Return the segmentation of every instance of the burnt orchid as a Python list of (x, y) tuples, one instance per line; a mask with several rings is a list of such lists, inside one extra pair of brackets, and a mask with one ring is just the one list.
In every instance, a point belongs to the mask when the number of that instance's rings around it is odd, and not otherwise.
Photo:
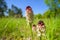
[(27, 24), (32, 24), (33, 22), (33, 18), (34, 20), (33, 15), (34, 17), (33, 13), (32, 8), (29, 6), (27, 6), (26, 9), (26, 18)]
[(35, 23), (32, 27), (32, 31), (36, 31), (36, 26)]
[(37, 25), (37, 36), (45, 36), (45, 26), (43, 21), (39, 21)]

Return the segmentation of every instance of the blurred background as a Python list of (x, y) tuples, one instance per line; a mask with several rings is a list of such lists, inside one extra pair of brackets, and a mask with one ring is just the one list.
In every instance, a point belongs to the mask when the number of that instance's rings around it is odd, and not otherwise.
[[(29, 26), (27, 26), (26, 17), (25, 18), (26, 15), (25, 10), (26, 12), (26, 7), (29, 6), (31, 6), (32, 9), (34, 14), (34, 19), (33, 24), (37, 25), (38, 21), (41, 20), (43, 21), (46, 27), (46, 37), (43, 37), (42, 40), (60, 40), (60, 0), (0, 0), (0, 40), (24, 40), (22, 39), (26, 40), (30, 38), (31, 36), (31, 31)], [(35, 33), (36, 32), (33, 32), (34, 36), (33, 34), (33, 40), (40, 40), (40, 37), (37, 37)]]

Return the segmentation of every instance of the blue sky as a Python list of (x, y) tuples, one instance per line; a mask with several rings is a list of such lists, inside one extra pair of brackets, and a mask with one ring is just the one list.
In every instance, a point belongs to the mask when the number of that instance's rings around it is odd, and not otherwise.
[(12, 8), (11, 7), (12, 4), (18, 7), (19, 8), (21, 8), (23, 12), (23, 15), (25, 15), (25, 11), (27, 5), (28, 7), (28, 5), (32, 7), (34, 14), (40, 13), (43, 14), (46, 10), (47, 12), (48, 8), (46, 4), (45, 5), (44, 0), (5, 0), (7, 4), (8, 8)]

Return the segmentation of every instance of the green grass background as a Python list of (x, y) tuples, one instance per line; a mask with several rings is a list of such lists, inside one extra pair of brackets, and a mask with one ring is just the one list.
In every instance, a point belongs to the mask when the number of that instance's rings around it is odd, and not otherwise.
[[(27, 38), (31, 36), (31, 31), (29, 26), (27, 26), (27, 24), (26, 19), (22, 18), (0, 18), (0, 40), (6, 40), (4, 39), (9, 40), (22, 40), (22, 38)], [(36, 26), (39, 20), (43, 20), (45, 24), (46, 28), (46, 40), (60, 40), (60, 19), (58, 18), (53, 18), (47, 19), (49, 18), (46, 18), (42, 19), (34, 19), (33, 24), (36, 24)], [(39, 38), (37, 38), (34, 34), (33, 39), (35, 40), (39, 40)], [(43, 38), (42, 40), (44, 40)]]

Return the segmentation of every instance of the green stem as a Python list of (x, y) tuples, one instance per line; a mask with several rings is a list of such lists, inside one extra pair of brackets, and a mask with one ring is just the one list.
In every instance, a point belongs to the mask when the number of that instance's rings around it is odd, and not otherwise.
[(42, 36), (41, 35), (40, 40), (42, 40)]
[(31, 32), (31, 36), (33, 40), (33, 36), (32, 27), (32, 23), (29, 23)]

